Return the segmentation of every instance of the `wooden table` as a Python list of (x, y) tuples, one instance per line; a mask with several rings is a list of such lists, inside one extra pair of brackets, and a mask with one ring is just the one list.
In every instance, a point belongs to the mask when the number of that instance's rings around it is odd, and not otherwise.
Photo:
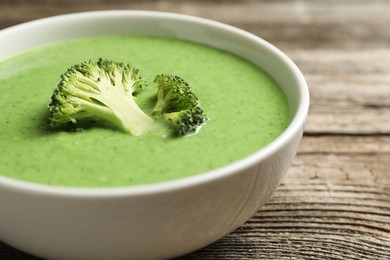
[[(52, 0), (0, 0), (0, 29), (33, 19), (71, 12), (106, 9), (135, 9), (168, 11), (194, 15), (212, 19), (236, 26), (258, 35), (274, 44), (290, 56), (304, 73), (311, 91), (311, 108), (302, 144), (290, 170), (269, 202), (263, 207), (246, 223), (236, 231), (215, 243), (199, 251), (183, 257), (180, 259), (390, 259), (390, 0), (352, 0), (250, 1), (217, 1), (195, 0), (190, 1), (168, 0), (155, 1), (149, 0), (128, 1), (122, 0), (109, 1), (97, 0), (82, 1)], [(0, 259), (36, 259), (7, 246), (0, 242)]]

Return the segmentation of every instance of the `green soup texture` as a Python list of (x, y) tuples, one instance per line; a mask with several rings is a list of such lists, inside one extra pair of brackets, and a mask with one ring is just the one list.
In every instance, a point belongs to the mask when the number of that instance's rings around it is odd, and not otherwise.
[[(0, 157), (0, 175), (27, 181), (51, 185), (81, 187), (106, 187), (136, 185), (160, 182), (198, 174), (227, 165), (247, 156), (268, 144), (284, 131), (290, 120), (290, 113), (286, 97), (272, 78), (257, 66), (233, 54), (207, 46), (170, 38), (138, 36), (104, 36), (100, 37), (72, 40), (36, 48), (0, 62), (0, 138), (1, 142)], [(148, 115), (152, 111), (157, 88), (153, 80), (157, 74), (165, 73), (177, 75), (185, 79), (196, 93), (209, 120), (197, 134), (183, 137), (173, 137), (169, 127), (155, 117), (154, 129), (141, 137), (134, 137), (112, 127), (102, 125), (80, 131), (44, 131), (43, 127), (46, 121), (48, 105), (53, 91), (59, 82), (60, 76), (68, 67), (86, 60), (96, 60), (100, 57), (133, 64), (148, 81), (148, 85), (136, 100), (139, 105)]]

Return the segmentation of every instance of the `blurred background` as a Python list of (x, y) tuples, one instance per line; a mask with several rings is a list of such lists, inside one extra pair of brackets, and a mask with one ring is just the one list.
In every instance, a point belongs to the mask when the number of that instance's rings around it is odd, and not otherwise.
[[(301, 147), (291, 169), (268, 204), (258, 211), (251, 219), (235, 232), (206, 248), (182, 258), (183, 259), (390, 259), (390, 14), (390, 1), (386, 0), (256, 0), (193, 0), (189, 1), (171, 0), (83, 0), (0, 0), (0, 29), (39, 18), (75, 12), (118, 9), (167, 11), (204, 17), (235, 26), (257, 35), (277, 46), (295, 62), (306, 77), (311, 93), (311, 108)], [(36, 259), (7, 246), (0, 242), (0, 259)]]

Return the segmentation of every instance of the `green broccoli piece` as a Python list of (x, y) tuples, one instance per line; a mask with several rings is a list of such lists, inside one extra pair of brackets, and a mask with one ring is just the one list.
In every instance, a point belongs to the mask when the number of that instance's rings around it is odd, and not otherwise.
[(49, 118), (51, 127), (59, 127), (83, 120), (91, 120), (102, 119), (112, 123), (124, 131), (137, 137), (151, 128), (153, 120), (139, 108), (135, 101), (135, 94), (140, 91), (144, 83), (144, 79), (139, 74), (139, 70), (130, 65), (108, 60), (99, 59), (97, 62), (90, 61), (86, 61), (71, 67), (63, 74), (57, 88), (54, 90), (49, 107)]
[(177, 112), (166, 113), (162, 115), (162, 118), (176, 127), (179, 135), (185, 135), (191, 133), (197, 132), (202, 125), (207, 121), (207, 116), (205, 116), (202, 109), (198, 106), (194, 106), (193, 108), (189, 109), (182, 110)]
[(197, 97), (193, 92), (188, 83), (180, 77), (164, 74), (155, 76), (154, 82), (158, 84), (157, 95), (157, 101), (152, 113), (154, 115), (160, 116), (161, 118), (175, 127), (179, 135), (185, 135), (197, 132), (200, 128), (208, 119), (200, 105)]

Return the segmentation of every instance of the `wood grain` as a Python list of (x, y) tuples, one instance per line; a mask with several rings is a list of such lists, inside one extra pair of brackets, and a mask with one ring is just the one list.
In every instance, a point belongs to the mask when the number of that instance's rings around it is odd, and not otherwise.
[(294, 60), (304, 73), (310, 89), (311, 97), (311, 107), (306, 129), (306, 133), (381, 134), (390, 134), (390, 49), (374, 48), (359, 50), (335, 50), (331, 49), (311, 50), (290, 50), (286, 52)]
[[(109, 9), (137, 9), (175, 12), (205, 17), (233, 25), (258, 35), (276, 45), (292, 58), (306, 77), (311, 92), (311, 107), (302, 144), (291, 168), (269, 202), (263, 207), (247, 222), (236, 231), (204, 249), (182, 257), (179, 259), (390, 259), (390, 51), (390, 0), (331, 0), (327, 1), (313, 0), (239, 0), (192, 0), (188, 1), (172, 0), (113, 0), (109, 1), (99, 0), (78, 1), (74, 0), (0, 0), (0, 29), (33, 19), (74, 12)], [(0, 242), (0, 259), (37, 259), (9, 247)]]

